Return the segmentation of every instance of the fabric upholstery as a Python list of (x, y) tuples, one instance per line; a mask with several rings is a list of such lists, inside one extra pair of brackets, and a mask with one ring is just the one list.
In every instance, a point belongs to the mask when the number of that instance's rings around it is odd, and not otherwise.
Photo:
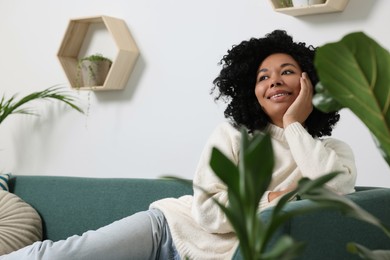
[(47, 176), (14, 176), (10, 181), (10, 190), (21, 197), (38, 211), (43, 219), (44, 239), (59, 240), (75, 234), (79, 235), (88, 230), (98, 228), (142, 210), (147, 210), (150, 204), (156, 200), (168, 197), (178, 197), (182, 195), (192, 193), (192, 187), (176, 181), (159, 179), (155, 180), (149, 179), (103, 178), (90, 178)]
[[(62, 239), (74, 234), (80, 234), (90, 229), (95, 229), (136, 212), (147, 209), (150, 203), (161, 198), (176, 197), (187, 194), (192, 194), (192, 187), (177, 181), (156, 179), (94, 178), (60, 177), (56, 176), (15, 176), (10, 179), (10, 191), (15, 193), (37, 210), (42, 217), (44, 225), (44, 238), (55, 240)], [(296, 217), (280, 229), (276, 236), (287, 234), (299, 241), (307, 242), (306, 250), (300, 259), (316, 260), (343, 259), (361, 259), (357, 256), (348, 253), (346, 249), (346, 242), (354, 241), (373, 249), (390, 249), (390, 239), (384, 235), (382, 231), (366, 223), (345, 216), (330, 210)], [(379, 218), (390, 226), (390, 194), (390, 189), (384, 188), (357, 187), (357, 192), (346, 196)], [(289, 211), (303, 206), (311, 201), (302, 200), (289, 203), (285, 210)], [(261, 217), (265, 222), (271, 216), (272, 208), (261, 213)], [(233, 259), (236, 260), (243, 259), (238, 249)]]

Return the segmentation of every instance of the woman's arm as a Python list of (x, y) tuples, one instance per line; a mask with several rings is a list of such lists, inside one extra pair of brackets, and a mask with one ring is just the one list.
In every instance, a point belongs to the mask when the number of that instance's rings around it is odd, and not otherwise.
[(295, 161), (301, 172), (303, 177), (307, 177), (312, 179), (317, 178), (331, 172), (339, 172), (340, 174), (326, 184), (327, 186), (338, 193), (345, 194), (353, 192), (356, 180), (356, 168), (353, 153), (350, 147), (345, 143), (339, 140), (331, 138), (323, 140), (314, 139), (304, 128), (300, 123), (297, 122), (289, 125), (285, 130), (285, 136)]

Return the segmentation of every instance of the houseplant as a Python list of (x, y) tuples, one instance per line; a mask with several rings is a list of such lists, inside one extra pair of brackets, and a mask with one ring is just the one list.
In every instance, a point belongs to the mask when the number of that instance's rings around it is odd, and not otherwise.
[[(371, 132), (376, 143), (388, 165), (390, 165), (390, 62), (390, 53), (371, 38), (362, 32), (355, 32), (347, 35), (338, 42), (330, 43), (320, 47), (316, 50), (315, 64), (320, 80), (319, 84), (316, 85), (317, 94), (313, 97), (313, 102), (316, 107), (325, 112), (329, 112), (339, 110), (342, 108), (348, 108), (364, 123)], [(390, 251), (376, 251), (372, 252), (360, 245), (356, 244), (350, 244), (349, 249), (354, 252), (358, 253), (367, 259), (390, 259)]]
[[(249, 137), (245, 129), (241, 129), (241, 140), (239, 165), (237, 165), (216, 148), (213, 148), (210, 161), (210, 166), (218, 177), (226, 184), (229, 202), (228, 206), (223, 205), (216, 200), (213, 200), (221, 209), (229, 220), (238, 238), (242, 257), (247, 260), (266, 260), (294, 259), (303, 252), (304, 244), (293, 240), (289, 235), (280, 236), (272, 248), (267, 247), (280, 227), (296, 216), (327, 209), (337, 210), (349, 216), (372, 224), (382, 229), (389, 235), (390, 231), (376, 218), (345, 197), (324, 188), (324, 184), (334, 177), (339, 173), (330, 173), (314, 180), (304, 178), (298, 183), (298, 187), (293, 191), (283, 196), (273, 209), (271, 216), (266, 224), (258, 215), (258, 208), (259, 202), (271, 182), (274, 162), (274, 156), (270, 136), (259, 133)], [(287, 203), (297, 195), (303, 199), (309, 199), (314, 203), (288, 211), (283, 210)], [(195, 189), (201, 189), (206, 195), (208, 192), (201, 187), (194, 186)], [(192, 185), (191, 181), (179, 179), (180, 180)], [(210, 198), (214, 197), (210, 194)]]
[(320, 4), (322, 4), (326, 2), (326, 0), (292, 0), (292, 3), (294, 7), (301, 7), (313, 5)]
[[(303, 243), (294, 241), (291, 237), (285, 235), (279, 238), (274, 247), (269, 249), (267, 246), (275, 232), (284, 224), (292, 218), (296, 216), (326, 209), (338, 210), (344, 214), (369, 223), (381, 228), (385, 233), (390, 234), (390, 230), (386, 227), (376, 218), (345, 197), (337, 194), (324, 187), (325, 184), (339, 173), (330, 173), (314, 180), (304, 178), (298, 183), (298, 187), (293, 191), (283, 196), (274, 208), (269, 223), (264, 223), (258, 216), (258, 207), (260, 199), (266, 191), (271, 181), (273, 166), (273, 153), (271, 141), (269, 135), (257, 134), (252, 138), (248, 136), (245, 130), (241, 130), (240, 163), (236, 165), (217, 149), (213, 149), (210, 162), (211, 167), (215, 173), (228, 187), (229, 206), (225, 206), (214, 200), (224, 212), (232, 225), (240, 242), (240, 249), (244, 259), (250, 260), (257, 259), (293, 259), (302, 253)], [(310, 199), (313, 203), (304, 207), (289, 211), (283, 211), (284, 207), (297, 193), (301, 199)]]
[(82, 77), (82, 82), (81, 86), (90, 87), (97, 86), (101, 86), (103, 85), (111, 67), (112, 63), (111, 59), (108, 58), (98, 53), (92, 55), (81, 58), (78, 63), (78, 78)]
[(64, 103), (79, 112), (83, 112), (84, 111), (75, 103), (76, 99), (61, 88), (62, 87), (55, 86), (46, 89), (42, 91), (34, 92), (25, 96), (18, 100), (16, 98), (17, 96), (15, 95), (10, 98), (6, 99), (4, 94), (0, 101), (0, 125), (9, 115), (16, 114), (29, 114), (36, 115), (30, 108), (25, 107), (26, 104), (36, 100), (56, 100)]
[(291, 7), (293, 6), (292, 1), (293, 0), (280, 0), (280, 7), (283, 8)]

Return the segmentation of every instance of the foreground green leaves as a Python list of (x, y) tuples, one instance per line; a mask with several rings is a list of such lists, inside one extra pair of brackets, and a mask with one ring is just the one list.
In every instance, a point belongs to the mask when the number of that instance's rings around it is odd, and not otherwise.
[(369, 260), (390, 260), (390, 251), (388, 250), (371, 250), (359, 244), (355, 243), (349, 243), (347, 246), (349, 252), (359, 255), (362, 259)]
[(34, 115), (34, 112), (30, 109), (24, 106), (25, 104), (35, 100), (43, 99), (46, 100), (48, 99), (57, 100), (66, 104), (77, 111), (82, 113), (84, 111), (75, 103), (76, 99), (74, 97), (59, 87), (52, 87), (41, 91), (35, 92), (28, 95), (18, 100), (16, 99), (16, 95), (12, 96), (11, 98), (7, 99), (3, 96), (0, 102), (0, 125), (10, 114), (29, 114)]
[(321, 82), (316, 86), (317, 94), (313, 97), (313, 102), (316, 107), (325, 112), (337, 111), (342, 108), (348, 108), (367, 126), (374, 136), (379, 149), (381, 149), (383, 157), (390, 166), (390, 58), (389, 52), (368, 36), (361, 32), (357, 32), (346, 35), (340, 42), (326, 44), (318, 48), (316, 52), (315, 65)]
[[(373, 216), (345, 197), (338, 195), (323, 186), (339, 173), (331, 173), (314, 180), (303, 178), (299, 183), (297, 189), (282, 197), (273, 209), (269, 221), (265, 224), (259, 217), (258, 208), (260, 200), (268, 188), (271, 181), (274, 162), (274, 156), (269, 135), (257, 134), (252, 138), (242, 129), (240, 161), (238, 167), (217, 149), (213, 148), (210, 165), (216, 175), (227, 185), (229, 202), (227, 207), (214, 200), (225, 213), (232, 225), (240, 242), (240, 248), (243, 258), (248, 260), (261, 259), (293, 259), (301, 254), (304, 249), (304, 244), (296, 241), (286, 235), (279, 238), (272, 248), (268, 248), (269, 242), (278, 229), (293, 217), (326, 209), (338, 210), (346, 215), (372, 224), (381, 228), (389, 235), (389, 229)], [(303, 207), (284, 210), (287, 203), (298, 195), (303, 199), (308, 199), (312, 202)]]
[[(315, 65), (321, 82), (316, 87), (317, 93), (313, 99), (313, 104), (319, 109), (325, 112), (337, 111), (342, 108), (348, 108), (366, 125), (373, 135), (374, 140), (387, 164), (390, 165), (390, 58), (389, 52), (378, 44), (377, 42), (361, 32), (355, 32), (345, 36), (341, 41), (327, 44), (317, 49), (315, 60)], [(390, 259), (390, 251), (379, 250), (371, 251), (363, 246), (358, 244), (350, 243), (348, 247), (349, 251), (357, 254), (364, 259)], [(390, 237), (389, 231), (384, 232)]]
[(237, 167), (224, 155), (217, 148), (213, 148), (210, 165), (217, 176), (227, 185), (228, 189), (229, 206), (225, 207), (217, 201), (216, 202), (225, 213), (232, 225), (240, 242), (241, 252), (245, 259), (261, 259), (261, 255), (264, 250), (264, 242), (265, 228), (263, 223), (259, 220), (257, 212), (259, 202), (262, 196), (267, 189), (271, 180), (274, 161), (274, 156), (271, 141), (269, 135), (256, 135), (251, 141), (243, 129), (242, 134), (240, 154), (240, 163)]
[[(290, 236), (286, 235), (275, 238), (276, 231), (294, 217), (323, 210), (336, 210), (347, 216), (370, 223), (382, 229), (386, 234), (390, 234), (390, 230), (375, 217), (344, 196), (339, 195), (325, 188), (325, 184), (339, 173), (330, 173), (313, 180), (306, 178), (301, 179), (296, 189), (280, 198), (276, 206), (272, 208), (271, 214), (266, 223), (262, 220), (258, 211), (259, 203), (271, 182), (274, 162), (274, 156), (270, 136), (259, 133), (249, 137), (246, 131), (241, 129), (240, 164), (236, 165), (217, 149), (213, 149), (210, 161), (210, 165), (214, 172), (227, 186), (229, 205), (225, 206), (214, 199), (214, 201), (227, 216), (238, 238), (242, 257), (247, 260), (287, 260), (294, 259), (302, 254), (304, 249), (304, 243), (293, 240)], [(285, 208), (289, 202), (298, 197), (309, 200), (311, 203), (305, 203), (298, 207)], [(192, 186), (192, 181), (173, 177), (165, 177), (181, 181)], [(200, 189), (213, 198), (204, 188), (195, 186), (194, 189)], [(362, 248), (359, 244), (350, 244), (349, 248), (357, 247)], [(275, 239), (272, 248), (270, 244), (271, 239)]]

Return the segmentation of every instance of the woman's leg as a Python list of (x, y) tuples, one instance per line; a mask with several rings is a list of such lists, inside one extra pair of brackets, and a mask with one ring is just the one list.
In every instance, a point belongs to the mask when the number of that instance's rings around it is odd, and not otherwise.
[(75, 235), (65, 240), (55, 242), (48, 240), (42, 242), (38, 242), (7, 255), (0, 256), (0, 260), (18, 260), (22, 259), (51, 260), (67, 260), (71, 259), (78, 260), (100, 259), (104, 260), (111, 259), (119, 260), (138, 259), (142, 260), (151, 259), (158, 259), (165, 252), (161, 252), (161, 238), (165, 236), (167, 225), (161, 212), (153, 210), (141, 212), (112, 223), (95, 231), (90, 231), (86, 232), (80, 236)]

